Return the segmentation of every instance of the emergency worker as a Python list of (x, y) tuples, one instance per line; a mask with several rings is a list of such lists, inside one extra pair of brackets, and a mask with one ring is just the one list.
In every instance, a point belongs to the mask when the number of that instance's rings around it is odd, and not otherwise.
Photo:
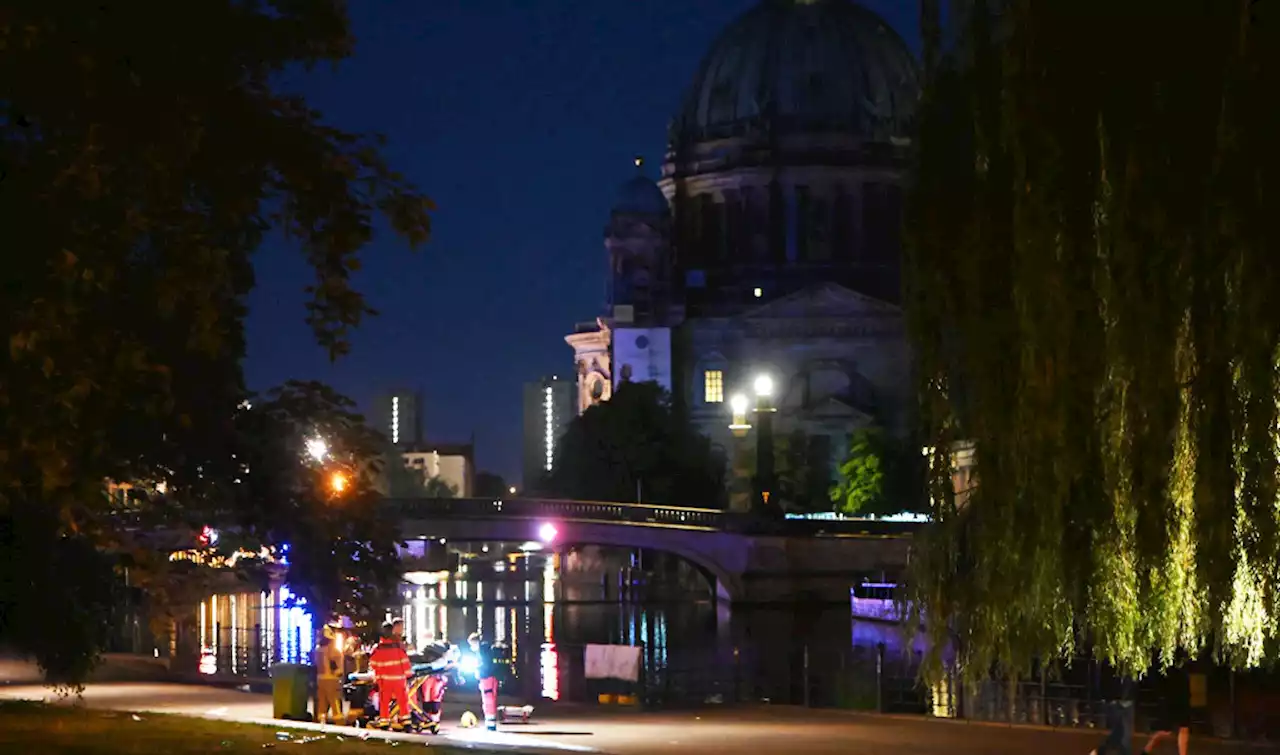
[(471, 651), (475, 655), (476, 665), (475, 675), (478, 681), (486, 728), (491, 731), (496, 730), (497, 726), (497, 714), (498, 680), (496, 679), (492, 648), (489, 643), (482, 641), (480, 634), (476, 632), (471, 634), (467, 640)]
[(331, 627), (326, 627), (315, 651), (314, 664), (317, 676), (316, 720), (340, 723), (345, 722), (340, 691), (340, 679), (345, 669), (345, 657), (342, 649), (335, 641), (334, 633)]
[(412, 673), (412, 666), (408, 655), (400, 642), (396, 639), (393, 623), (384, 624), (382, 638), (369, 659), (369, 667), (374, 676), (378, 691), (380, 710), (380, 723), (384, 725), (391, 723), (391, 704), (396, 702), (398, 718), (407, 718), (409, 714), (407, 679)]

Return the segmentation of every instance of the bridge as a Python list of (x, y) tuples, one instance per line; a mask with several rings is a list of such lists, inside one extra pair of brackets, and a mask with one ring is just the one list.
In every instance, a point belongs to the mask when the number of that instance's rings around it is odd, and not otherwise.
[(870, 573), (899, 574), (908, 562), (910, 537), (921, 525), (914, 523), (867, 520), (783, 520), (763, 522), (757, 517), (714, 509), (617, 503), (537, 499), (387, 499), (382, 504), (398, 521), (405, 540), (441, 538), (464, 541), (546, 542), (549, 549), (593, 545), (665, 551), (685, 560), (707, 577), (719, 600), (734, 603), (766, 603), (804, 601), (848, 602), (850, 586)]

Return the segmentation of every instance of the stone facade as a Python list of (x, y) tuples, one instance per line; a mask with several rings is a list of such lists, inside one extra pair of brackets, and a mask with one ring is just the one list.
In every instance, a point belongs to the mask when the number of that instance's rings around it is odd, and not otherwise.
[(831, 465), (840, 463), (852, 432), (873, 423), (900, 437), (908, 429), (910, 362), (900, 301), (902, 194), (912, 149), (909, 137), (918, 90), (914, 59), (900, 38), (871, 12), (848, 0), (802, 3), (762, 1), (733, 24), (712, 46), (671, 126), (667, 153), (657, 183), (638, 175), (622, 185), (604, 234), (611, 270), (604, 316), (567, 338), (577, 363), (580, 412), (608, 398), (612, 387), (624, 380), (615, 339), (625, 329), (668, 329), (671, 335), (670, 389), (675, 399), (730, 460), (746, 454), (755, 434), (736, 439), (728, 430), (730, 396), (749, 391), (754, 375), (769, 374), (775, 384), (776, 436), (798, 430), (826, 449)]
[[(729, 399), (735, 392), (750, 396), (755, 376), (767, 374), (774, 383), (775, 438), (799, 431), (825, 451), (831, 471), (841, 462), (853, 431), (874, 424), (900, 436), (907, 428), (909, 358), (901, 309), (833, 284), (820, 284), (733, 317), (688, 320), (681, 328), (682, 353), (681, 388), (683, 400), (699, 429), (721, 448), (731, 462), (754, 449), (754, 432), (736, 439), (729, 430)], [(724, 387), (722, 395), (708, 395), (708, 372), (717, 372)], [(734, 509), (746, 505), (741, 491), (735, 491)]]
[(578, 389), (578, 414), (601, 402), (610, 400), (613, 390), (611, 347), (611, 330), (603, 319), (598, 319), (594, 327), (587, 326), (572, 335), (566, 336), (565, 340), (574, 351), (575, 372)]

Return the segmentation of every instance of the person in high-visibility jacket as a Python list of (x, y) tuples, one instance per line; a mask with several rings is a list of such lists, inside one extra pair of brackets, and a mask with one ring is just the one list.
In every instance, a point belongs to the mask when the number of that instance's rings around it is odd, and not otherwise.
[(486, 728), (491, 731), (497, 729), (497, 717), (498, 681), (495, 674), (493, 659), (493, 649), (487, 642), (483, 642), (479, 632), (470, 635), (468, 639), (469, 646), (474, 658), (474, 672), (478, 682)]
[(392, 623), (383, 625), (383, 636), (369, 658), (369, 667), (374, 676), (378, 689), (380, 716), (382, 723), (389, 723), (391, 716), (391, 706), (393, 702), (397, 705), (397, 715), (402, 718), (409, 716), (407, 680), (412, 673), (412, 666), (408, 654), (393, 632)]
[(314, 652), (314, 660), (317, 676), (316, 718), (321, 721), (328, 720), (332, 722), (341, 723), (345, 722), (340, 691), (340, 679), (343, 675), (345, 662), (343, 650), (332, 629), (327, 626)]

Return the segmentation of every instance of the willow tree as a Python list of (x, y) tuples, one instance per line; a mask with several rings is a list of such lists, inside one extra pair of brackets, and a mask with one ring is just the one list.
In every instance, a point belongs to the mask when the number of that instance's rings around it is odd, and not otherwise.
[[(938, 672), (942, 644), (952, 644), (971, 679), (995, 667), (1016, 675), (1037, 658), (1063, 657), (1081, 647), (1127, 671), (1139, 673), (1179, 651), (1211, 649), (1238, 666), (1275, 656), (1280, 612), (1280, 453), (1277, 446), (1280, 345), (1280, 270), (1275, 261), (1276, 192), (1264, 193), (1280, 127), (1275, 40), (1280, 18), (1268, 24), (1259, 3), (1237, 0), (1197, 3), (1131, 2), (1121, 11), (1103, 1), (970, 0), (950, 5), (944, 37), (937, 1), (924, 0), (926, 91), (920, 112), (917, 180), (909, 211), (908, 302), (919, 366), (921, 413), (932, 442), (933, 528), (922, 538), (912, 594), (935, 648), (927, 672)], [(948, 450), (959, 440), (974, 442), (978, 487), (961, 507), (952, 493)]]

